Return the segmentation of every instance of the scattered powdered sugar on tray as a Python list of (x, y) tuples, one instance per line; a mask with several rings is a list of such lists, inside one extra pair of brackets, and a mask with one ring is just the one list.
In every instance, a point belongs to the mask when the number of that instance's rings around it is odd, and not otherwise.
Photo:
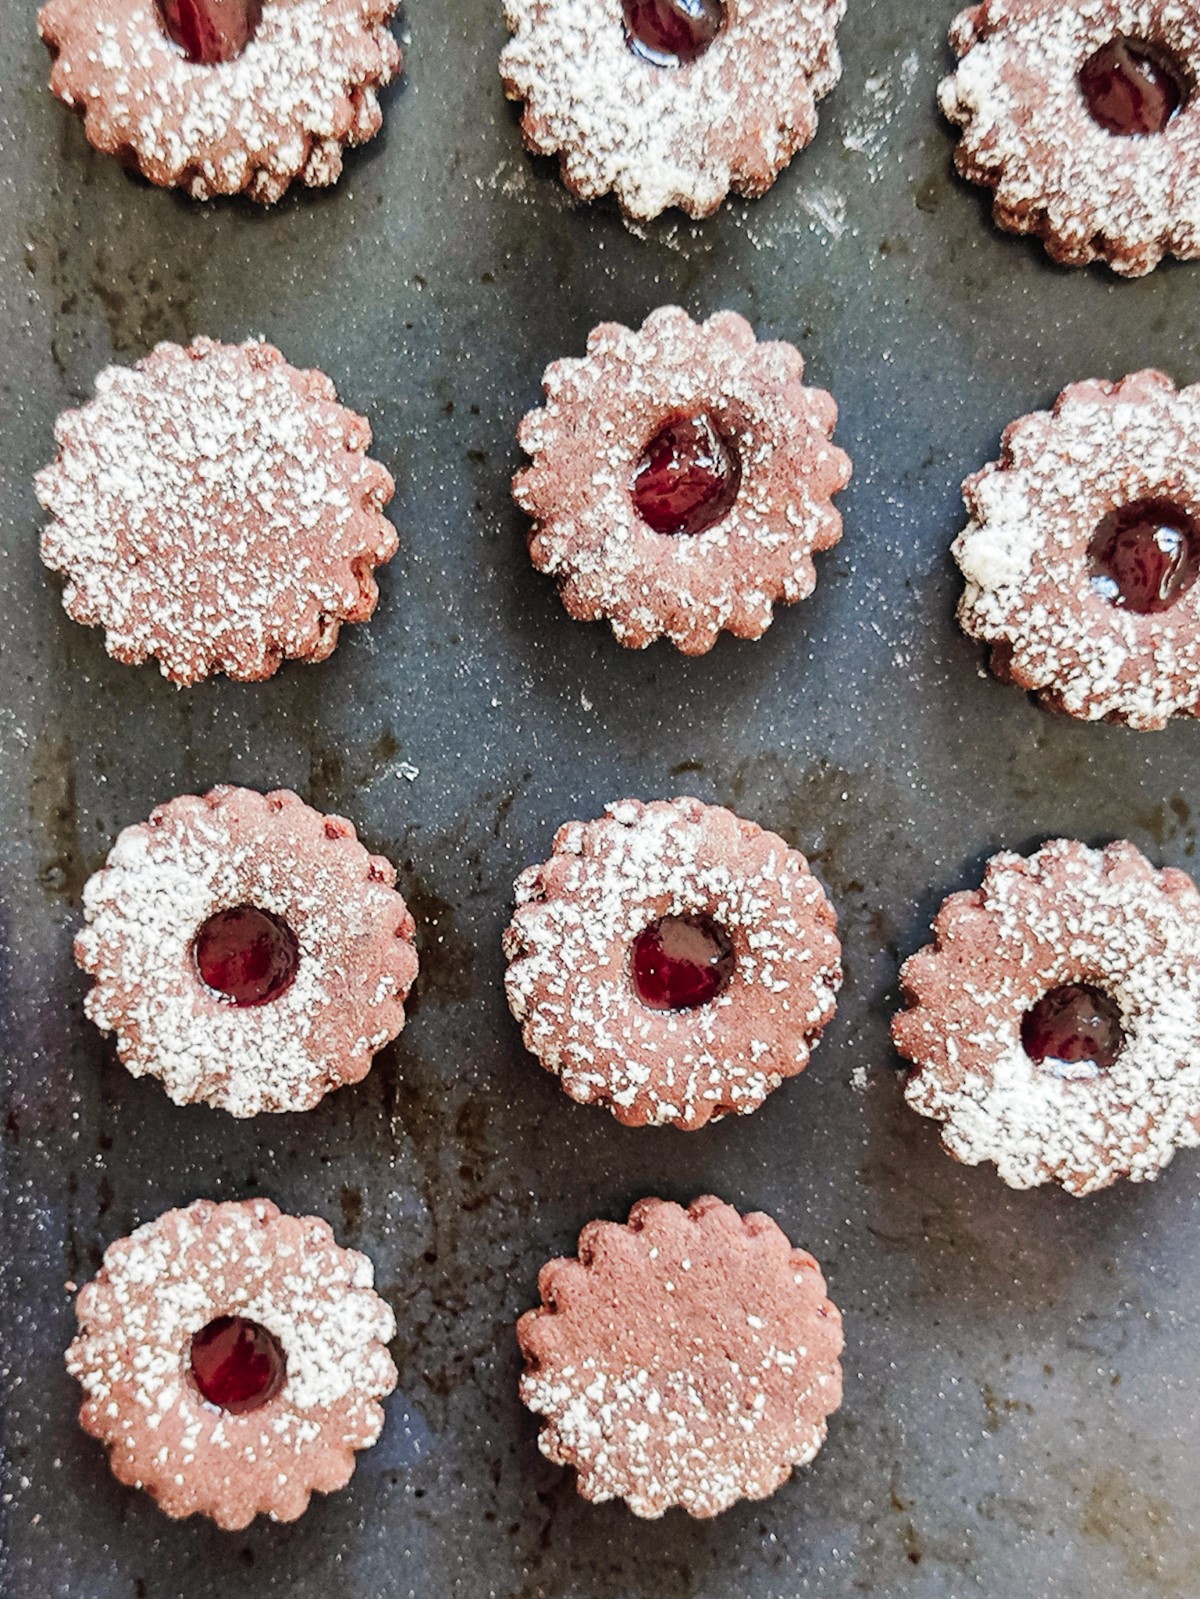
[(841, 1402), (841, 1323), (817, 1264), (764, 1215), (742, 1216), (716, 1199), (704, 1198), (689, 1208), (647, 1199), (634, 1208), (628, 1226), (596, 1221), (583, 1231), (577, 1260), (554, 1260), (540, 1274), (543, 1308), (523, 1316), (517, 1331), (527, 1364), (520, 1391), (526, 1405), (545, 1420), (538, 1442), (549, 1459), (576, 1468), (580, 1493), (594, 1502), (621, 1497), (638, 1516), (656, 1518), (677, 1504), (696, 1517), (712, 1517), (742, 1498), (763, 1499), (817, 1454), (825, 1438), (827, 1418)]
[(377, 90), (399, 72), (402, 52), (387, 28), (398, 0), (264, 0), (261, 21), (252, 39), (237, 58), (215, 65), (193, 64), (164, 32), (153, 0), (51, 0), (39, 14), (39, 29), (55, 58), (51, 82), (55, 93), (83, 117), (91, 144), (134, 165), (154, 184), (185, 187), (196, 199), (241, 192), (265, 204), (278, 200), (296, 177), (312, 187), (332, 184), (341, 175), (343, 146), (368, 141), (382, 124)]
[(506, 19), (514, 37), (502, 52), (501, 69), (508, 97), (525, 101), (522, 126), (527, 144), (538, 153), (559, 156), (566, 185), (588, 200), (613, 191), (627, 215), (644, 222), (677, 205), (696, 218), (713, 212), (732, 189), (749, 196), (763, 193), (795, 153), (810, 142), (816, 130), (816, 103), (833, 88), (842, 70), (835, 39), (845, 0), (727, 0), (725, 24), (705, 53), (686, 66), (662, 67), (644, 60), (629, 45), (621, 0), (505, 0)]
[(955, 158), (964, 176), (995, 189), (995, 219), (1008, 230), (1040, 235), (1054, 259), (1073, 266), (1104, 258), (1117, 273), (1134, 276), (1151, 271), (1167, 252), (1186, 259), (1200, 254), (1200, 104), (1193, 95), (1162, 133), (1130, 138), (1111, 133), (1092, 117), (1076, 77), (1094, 51), (1119, 36), (1150, 41), (1174, 55), (1192, 77), (1200, 60), (1200, 14), (1194, 4), (1171, 0), (988, 0), (959, 14), (950, 36), (961, 62), (939, 95), (946, 116), (965, 131)]
[[(109, 1448), (112, 1470), (122, 1482), (146, 1489), (172, 1517), (206, 1513), (227, 1529), (246, 1527), (258, 1513), (286, 1522), (302, 1514), (313, 1491), (331, 1492), (350, 1480), (356, 1451), (373, 1445), (384, 1422), (379, 1400), (395, 1387), (397, 1374), (385, 1345), (396, 1334), (393, 1313), (373, 1289), (373, 1269), (366, 1256), (339, 1248), (324, 1220), (286, 1216), (265, 1199), (222, 1204), (205, 1201), (163, 1215), (107, 1249), (99, 1276), (78, 1295), (79, 1334), (68, 1353), (67, 1366), (85, 1390), (80, 1423)], [(211, 1322), (233, 1314), (257, 1323), (279, 1340), (287, 1367), (280, 1393), (255, 1411), (234, 1414), (204, 1400), (190, 1373), (192, 1337)]]
[(1052, 413), (1036, 413), (1014, 422), (1005, 433), (1002, 458), (968, 480), (963, 489), (972, 520), (953, 546), (955, 557), (967, 580), (958, 615), (966, 632), (991, 644), (999, 672), (1074, 717), (1123, 721), (1138, 729), (1162, 728), (1172, 715), (1200, 715), (1200, 584), (1195, 584), (1164, 611), (1146, 615), (1111, 604), (1093, 585), (1088, 548), (1100, 522), (1114, 509), (1143, 500), (1169, 501), (1200, 522), (1200, 385), (1177, 391), (1165, 374), (1146, 370), (1116, 384), (1094, 381), (1071, 385), (1059, 398)]
[[(989, 863), (981, 891), (952, 895), (936, 918), (936, 942), (907, 961), (901, 979), (910, 1006), (892, 1024), (897, 1048), (916, 1066), (905, 1091), (912, 1108), (945, 1123), (942, 1140), (953, 1155), (970, 1164), (993, 1160), (1003, 1181), (1018, 1189), (1056, 1180), (1074, 1195), (1086, 1195), (1126, 1176), (1137, 1182), (1154, 1178), (1180, 1148), (1200, 1144), (1200, 893), (1189, 877), (1174, 868), (1156, 872), (1129, 842), (1094, 851), (1075, 841), (1056, 840), (1028, 858), (1002, 852)], [(1022, 1046), (1021, 1020), (1048, 991), (1072, 982), (1093, 984), (1119, 1005), (1125, 1043), (1113, 1067), (1082, 1078), (1063, 1076), (1033, 1061)]]
[[(116, 1034), (118, 1054), (133, 1076), (156, 1075), (176, 1103), (203, 1101), (240, 1116), (310, 1109), (331, 1089), (364, 1077), (376, 1052), (399, 1033), (404, 1023), (403, 1002), (417, 972), (413, 924), (388, 861), (369, 855), (346, 820), (320, 815), (287, 791), (264, 796), (245, 789), (217, 788), (204, 798), (181, 797), (159, 808), (147, 823), (126, 829), (83, 894), (87, 926), (76, 939), (76, 959), (96, 980), (85, 1006), (95, 1024)], [(282, 918), (299, 943), (299, 962), (292, 984), (267, 1004), (240, 1009), (202, 983), (192, 944), (200, 926), (217, 911), (247, 904)]]
[[(609, 806), (598, 822), (566, 824), (556, 836), (552, 860), (523, 872), (516, 885), (517, 909), (505, 937), (507, 995), (528, 1047), (579, 1102), (605, 1104), (626, 1125), (667, 1124), (693, 1130), (722, 1115), (752, 1113), (783, 1080), (802, 1071), (821, 1032), (834, 1013), (841, 972), (835, 913), (806, 861), (781, 840), (719, 807), (683, 798), (649, 804), (629, 801)], [(707, 914), (723, 929), (733, 945), (736, 973), (725, 992), (705, 1006), (686, 1012), (650, 1010), (638, 1000), (629, 975), (630, 948), (640, 932), (662, 916)]]
[[(813, 554), (831, 548), (841, 538), (842, 522), (830, 499), (850, 481), (850, 458), (831, 441), (838, 410), (830, 393), (803, 384), (803, 359), (791, 344), (757, 341), (752, 326), (737, 313), (721, 312), (698, 325), (678, 306), (655, 309), (638, 331), (606, 323), (591, 331), (585, 358), (558, 360), (543, 375), (547, 404), (525, 416), (519, 441), (533, 463), (514, 478), (514, 498), (533, 519), (529, 550), (537, 568), (558, 578), (564, 605), (576, 620), (608, 619), (619, 642), (640, 649), (664, 635), (687, 654), (705, 653), (724, 629), (746, 639), (760, 637), (771, 624), (774, 603), (802, 601), (817, 584)], [(665, 422), (678, 416), (708, 415), (740, 460), (741, 486), (728, 515), (696, 535), (662, 535), (641, 519), (630, 488), (641, 453)]]
[(37, 476), (38, 497), (54, 519), (43, 532), (42, 560), (66, 577), (64, 607), (80, 623), (104, 626), (109, 653), (131, 664), (156, 656), (165, 676), (189, 684), (219, 670), (241, 679), (268, 678), (286, 657), (320, 660), (332, 653), (342, 622), (367, 620), (379, 598), (372, 571), (396, 552), (398, 536), (381, 511), (395, 490), (387, 470), (365, 455), (372, 435), (365, 419), (339, 405), (329, 378), (290, 367), (275, 348), (258, 341), (235, 347), (200, 338), (186, 348), (164, 342), (132, 368), (111, 367), (98, 376), (93, 400), (58, 419), (59, 458)]

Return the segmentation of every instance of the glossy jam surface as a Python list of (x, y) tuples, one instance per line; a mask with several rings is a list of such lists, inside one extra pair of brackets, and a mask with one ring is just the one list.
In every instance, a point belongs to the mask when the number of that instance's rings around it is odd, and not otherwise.
[(1088, 1078), (1111, 1068), (1117, 1061), (1124, 1043), (1120, 1008), (1108, 994), (1091, 984), (1073, 983), (1051, 989), (1023, 1018), (1021, 1036), (1025, 1051), (1033, 1061), (1061, 1077)]
[(713, 526), (729, 513), (738, 495), (742, 476), (739, 458), (708, 415), (695, 416), (682, 416), (671, 419), (646, 446), (634, 474), (632, 492), (636, 511), (655, 532), (668, 535), (696, 535)]
[(1163, 132), (1187, 100), (1187, 79), (1169, 52), (1138, 40), (1118, 36), (1091, 55), (1080, 70), (1077, 78), (1093, 120), (1111, 133), (1123, 136), (1149, 135)]
[(1092, 584), (1098, 594), (1120, 608), (1144, 614), (1166, 611), (1193, 585), (1200, 570), (1200, 533), (1189, 515), (1168, 501), (1144, 500), (1114, 511), (1101, 522), (1089, 547)]
[(734, 975), (735, 959), (731, 942), (722, 929), (708, 917), (692, 915), (665, 917), (651, 924), (637, 938), (633, 947), (631, 968), (634, 991), (643, 1004), (654, 1010), (686, 1011), (710, 1003), (727, 989)]
[(257, 1323), (238, 1316), (223, 1316), (209, 1323), (193, 1337), (190, 1354), (192, 1376), (203, 1398), (213, 1405), (234, 1414), (243, 1414), (260, 1408), (277, 1395), (283, 1385), (286, 1372), (286, 1358), (281, 1344), (269, 1331)]
[(156, 0), (160, 22), (168, 36), (183, 52), (189, 62), (200, 65), (216, 65), (231, 61), (241, 54), (254, 37), (261, 21), (264, 0)]
[(675, 67), (686, 65), (699, 58), (710, 46), (724, 24), (725, 10), (723, 0), (623, 0), (624, 15), (630, 46), (636, 54), (656, 66)]
[(241, 1008), (263, 1005), (279, 997), (293, 982), (299, 962), (299, 948), (295, 935), (283, 920), (253, 906), (243, 905), (217, 912), (201, 926), (194, 941), (194, 958), (203, 983)]

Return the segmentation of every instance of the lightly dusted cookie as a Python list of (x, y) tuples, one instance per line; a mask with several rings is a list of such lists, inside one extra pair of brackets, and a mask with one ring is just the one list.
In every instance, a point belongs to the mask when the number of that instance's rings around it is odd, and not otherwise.
[(902, 987), (909, 1006), (893, 1020), (895, 1046), (914, 1066), (905, 1093), (911, 1107), (942, 1123), (942, 1141), (951, 1154), (969, 1164), (993, 1161), (1002, 1179), (1016, 1189), (1054, 1181), (1079, 1197), (1123, 1179), (1155, 1179), (1180, 1148), (1200, 1144), (1200, 892), (1185, 872), (1155, 868), (1127, 841), (1097, 851), (1072, 840), (1054, 840), (1027, 858), (1004, 852), (989, 861), (981, 889), (950, 896), (935, 919), (935, 942), (911, 957), (902, 970)]
[(817, 1454), (826, 1437), (827, 1419), (841, 1404), (842, 1324), (815, 1259), (792, 1245), (775, 1222), (761, 1213), (742, 1216), (731, 1206), (706, 1196), (685, 1209), (658, 1199), (641, 1200), (625, 1225), (595, 1220), (580, 1235), (577, 1258), (552, 1261), (540, 1273), (541, 1307), (522, 1316), (517, 1333), (526, 1364), (519, 1388), (525, 1405), (543, 1420), (538, 1444), (549, 1460), (575, 1468), (579, 1493), (595, 1502), (621, 1497), (636, 1515), (652, 1519), (679, 1505), (698, 1518), (713, 1517), (741, 1499), (764, 1499)]
[(122, 1483), (143, 1489), (174, 1519), (204, 1513), (225, 1530), (243, 1529), (258, 1515), (291, 1522), (304, 1512), (314, 1491), (329, 1493), (345, 1486), (355, 1470), (355, 1453), (375, 1443), (385, 1419), (379, 1401), (394, 1389), (398, 1375), (385, 1345), (396, 1334), (393, 1313), (373, 1289), (373, 1268), (365, 1255), (339, 1248), (325, 1220), (284, 1215), (268, 1200), (219, 1203), (205, 1200), (168, 1212), (107, 1248), (99, 1275), (77, 1295), (78, 1335), (67, 1353), (67, 1368), (84, 1389), (80, 1423), (107, 1448), (112, 1472)]
[(838, 543), (843, 523), (831, 500), (850, 481), (850, 458), (831, 442), (838, 407), (829, 392), (804, 385), (802, 355), (787, 342), (759, 342), (746, 319), (726, 310), (697, 325), (681, 308), (667, 306), (652, 312), (639, 331), (609, 323), (591, 331), (585, 358), (557, 360), (544, 373), (545, 405), (524, 417), (519, 440), (532, 462), (513, 479), (516, 502), (533, 520), (528, 543), (534, 566), (558, 579), (563, 605), (576, 620), (608, 620), (619, 643), (642, 649), (663, 635), (690, 656), (710, 651), (722, 630), (741, 638), (759, 638), (771, 624), (775, 602), (794, 603), (809, 596), (817, 583), (813, 555)]
[(588, 201), (613, 192), (627, 217), (648, 221), (674, 205), (697, 219), (715, 212), (731, 190), (747, 196), (760, 196), (816, 132), (818, 102), (834, 87), (842, 71), (835, 34), (845, 8), (843, 0), (504, 0), (511, 38), (500, 59), (507, 97), (524, 101), (521, 132), (534, 153), (558, 157), (564, 182), (572, 192)]
[(395, 490), (390, 473), (367, 455), (372, 433), (366, 419), (340, 405), (329, 377), (289, 366), (276, 348), (259, 341), (230, 346), (202, 337), (186, 347), (164, 342), (132, 367), (109, 367), (98, 376), (93, 399), (56, 422), (57, 459), (37, 476), (37, 496), (53, 518), (42, 534), (42, 560), (65, 579), (64, 608), (78, 622), (103, 627), (109, 654), (129, 664), (156, 658), (165, 677), (189, 685), (219, 671), (244, 681), (269, 678), (287, 658), (316, 662), (333, 653), (342, 623), (366, 621), (379, 599), (373, 571), (399, 547), (396, 532), (382, 512)]
[(579, 1103), (605, 1105), (626, 1126), (669, 1124), (690, 1131), (729, 1114), (750, 1114), (786, 1078), (802, 1072), (834, 1010), (842, 976), (835, 912), (804, 858), (778, 837), (720, 807), (682, 798), (645, 804), (631, 800), (611, 805), (598, 821), (568, 823), (558, 830), (551, 860), (526, 870), (516, 883), (517, 907), (504, 939), (507, 997), (528, 1048)]
[(1039, 235), (1052, 258), (1066, 266), (1102, 260), (1121, 275), (1140, 276), (1152, 270), (1167, 253), (1184, 259), (1200, 256), (1200, 108), (1195, 101), (1200, 74), (1200, 11), (1177, 0), (986, 0), (960, 13), (950, 31), (959, 66), (940, 88), (945, 115), (964, 131), (954, 159), (964, 177), (995, 190), (994, 217), (1007, 231)]
[(266, 794), (221, 785), (203, 797), (181, 796), (156, 809), (146, 823), (127, 828), (84, 891), (85, 926), (75, 941), (76, 960), (96, 981), (84, 1004), (88, 1015), (102, 1030), (116, 1034), (118, 1056), (134, 1076), (156, 1076), (176, 1103), (204, 1102), (240, 1116), (311, 1109), (329, 1090), (364, 1078), (376, 1053), (404, 1026), (404, 1001), (417, 973), (413, 923), (388, 861), (367, 852), (346, 820), (321, 814), (287, 791)]
[(183, 188), (196, 200), (241, 193), (261, 203), (275, 203), (295, 180), (314, 188), (334, 184), (342, 172), (344, 147), (368, 142), (382, 126), (379, 91), (401, 71), (401, 51), (388, 29), (398, 0), (50, 0), (39, 13), (38, 28), (54, 59), (50, 85), (56, 95), (81, 116), (87, 138), (96, 149), (113, 155), (158, 186)]
[(1019, 418), (1005, 432), (1001, 459), (967, 480), (963, 490), (971, 521), (953, 547), (966, 581), (958, 616), (967, 633), (990, 644), (993, 672), (1036, 694), (1045, 706), (1084, 720), (1106, 719), (1140, 729), (1161, 729), (1171, 717), (1200, 715), (1200, 416), (1200, 385), (1177, 390), (1165, 374), (1150, 369), (1112, 383), (1093, 381), (1073, 384), (1060, 395), (1052, 411)]

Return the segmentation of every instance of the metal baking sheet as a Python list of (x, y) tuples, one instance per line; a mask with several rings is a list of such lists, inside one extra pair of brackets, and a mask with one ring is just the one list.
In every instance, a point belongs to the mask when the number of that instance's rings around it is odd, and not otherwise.
[[(990, 678), (953, 621), (960, 479), (995, 454), (1002, 426), (1078, 378), (1161, 364), (1181, 382), (1200, 379), (1200, 267), (1165, 266), (1140, 283), (1049, 267), (1037, 246), (997, 234), (984, 199), (950, 175), (951, 138), (934, 105), (953, 0), (856, 0), (842, 32), (847, 67), (814, 143), (762, 201), (629, 231), (611, 206), (577, 207), (548, 163), (527, 159), (495, 68), (504, 33), (497, 0), (430, 0), (412, 7), (409, 78), (388, 100), (386, 130), (329, 194), (293, 196), (267, 215), (235, 202), (201, 207), (142, 185), (88, 150), (77, 124), (51, 97), (31, 0), (0, 13), (0, 216), (3, 322), (0, 784), (11, 1098), (4, 1145), (8, 1589), (13, 1599), (404, 1599), (840, 1599), (903, 1594), (919, 1599), (1191, 1599), (1200, 1589), (1196, 1154), (1182, 1155), (1158, 1183), (1077, 1202), (1049, 1190), (1020, 1195), (942, 1155), (933, 1128), (905, 1110), (887, 1035), (899, 957), (918, 946), (944, 893), (974, 883), (989, 853), (1064, 832), (1093, 842), (1126, 835), (1159, 861), (1195, 865), (1197, 728), (1147, 735), (1054, 720)], [(99, 367), (196, 334), (268, 336), (296, 363), (320, 365), (374, 425), (403, 540), (373, 624), (347, 631), (332, 661), (247, 687), (216, 681), (187, 692), (107, 660), (97, 633), (69, 623), (37, 558), (32, 472), (49, 457), (54, 415), (87, 394)], [(753, 645), (725, 640), (704, 660), (621, 650), (603, 627), (573, 624), (528, 561), (508, 491), (518, 418), (539, 399), (540, 373), (604, 318), (634, 322), (669, 300), (700, 314), (731, 306), (804, 350), (812, 379), (836, 392), (855, 469), (842, 545), (821, 561), (819, 590)], [(499, 943), (516, 871), (547, 853), (554, 827), (614, 798), (682, 792), (727, 803), (809, 851), (840, 908), (849, 972), (838, 1016), (809, 1069), (754, 1116), (695, 1135), (622, 1129), (605, 1112), (576, 1107), (523, 1052), (502, 998)], [(394, 858), (421, 928), (423, 975), (409, 1029), (368, 1076), (307, 1114), (238, 1122), (130, 1079), (84, 1016), (70, 949), (82, 885), (119, 830), (168, 797), (223, 781), (284, 786), (353, 818), (372, 847)], [(173, 1204), (262, 1194), (332, 1219), (343, 1239), (369, 1252), (399, 1319), (400, 1390), (349, 1491), (316, 1502), (300, 1523), (225, 1536), (203, 1521), (175, 1525), (115, 1480), (75, 1422), (76, 1392), (61, 1363), (74, 1321), (68, 1285), (91, 1276), (107, 1243)], [(618, 1217), (647, 1192), (685, 1200), (707, 1190), (772, 1214), (825, 1264), (848, 1335), (846, 1402), (820, 1459), (772, 1499), (697, 1525), (678, 1512), (653, 1525), (577, 1500), (568, 1475), (542, 1461), (516, 1396), (515, 1314), (535, 1301), (536, 1270), (594, 1216)]]

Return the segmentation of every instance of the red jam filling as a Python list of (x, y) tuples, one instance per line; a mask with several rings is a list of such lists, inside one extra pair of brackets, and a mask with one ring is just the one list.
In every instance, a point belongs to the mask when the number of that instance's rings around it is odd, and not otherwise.
[(685, 1011), (708, 1004), (727, 989), (734, 975), (735, 961), (732, 945), (724, 931), (708, 917), (695, 915), (663, 917), (643, 930), (634, 943), (631, 966), (634, 991), (645, 1006), (656, 1010)]
[(1073, 983), (1053, 988), (1024, 1015), (1021, 1031), (1022, 1044), (1030, 1059), (1059, 1076), (1077, 1078), (1094, 1076), (1113, 1067), (1125, 1045), (1119, 1005), (1104, 991), (1090, 984)]
[(279, 997), (294, 981), (299, 962), (299, 945), (293, 932), (282, 919), (247, 904), (218, 912), (207, 919), (196, 934), (193, 954), (203, 983), (241, 1008), (263, 1005)]
[(203, 1398), (210, 1403), (232, 1414), (244, 1414), (258, 1409), (275, 1397), (283, 1386), (286, 1370), (286, 1359), (282, 1346), (272, 1333), (253, 1321), (237, 1316), (222, 1316), (209, 1323), (193, 1336), (190, 1353), (192, 1376)]
[(675, 417), (665, 424), (646, 447), (635, 470), (632, 491), (635, 508), (643, 520), (657, 533), (692, 535), (703, 532), (724, 518), (731, 510), (741, 487), (741, 463), (708, 415)]
[(1159, 134), (1164, 131), (1181, 109), (1187, 97), (1187, 80), (1177, 61), (1167, 51), (1139, 40), (1117, 36), (1090, 56), (1079, 71), (1077, 79), (1094, 121), (1111, 133), (1124, 136)]
[(1200, 570), (1200, 534), (1191, 516), (1168, 501), (1144, 500), (1114, 511), (1101, 522), (1089, 547), (1093, 588), (1103, 597), (1120, 608), (1143, 614), (1157, 613), (1168, 609), (1193, 585)]
[(630, 45), (634, 52), (653, 65), (668, 67), (687, 65), (702, 55), (710, 46), (723, 26), (725, 18), (724, 0), (623, 0), (624, 15)]
[(254, 37), (262, 18), (263, 0), (156, 0), (160, 22), (167, 35), (183, 52), (189, 62), (200, 65), (217, 65), (231, 61), (241, 54)]

